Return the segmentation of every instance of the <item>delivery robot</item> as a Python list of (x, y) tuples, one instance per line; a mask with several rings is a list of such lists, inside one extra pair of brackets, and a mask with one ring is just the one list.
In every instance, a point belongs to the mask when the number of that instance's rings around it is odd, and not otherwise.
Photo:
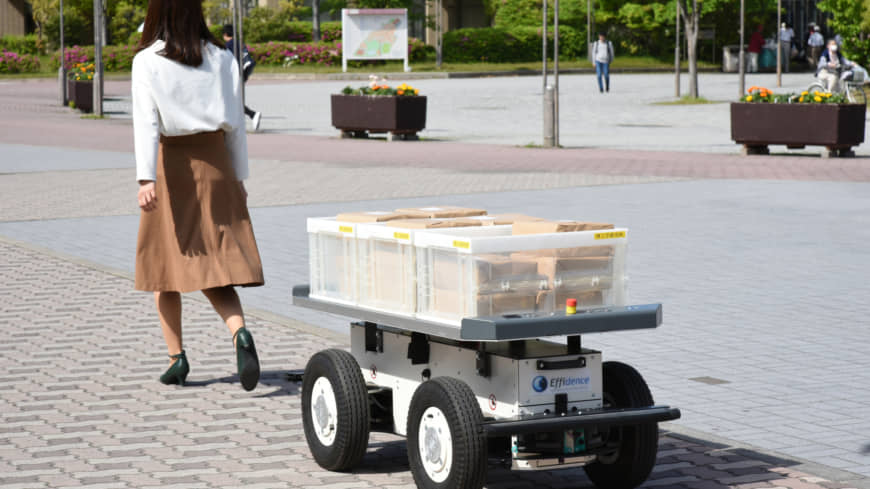
[[(463, 319), (459, 327), (310, 298), (308, 286), (296, 286), (293, 291), (294, 305), (358, 319), (351, 326), (351, 352), (331, 348), (317, 353), (309, 360), (302, 377), (302, 413), (306, 441), (316, 462), (326, 470), (347, 471), (362, 463), (371, 430), (406, 436), (409, 465), (417, 486), (422, 489), (476, 489), (484, 486), (489, 462), (508, 463), (513, 470), (550, 470), (582, 466), (591, 481), (600, 489), (632, 489), (646, 481), (656, 462), (659, 422), (680, 418), (678, 408), (655, 405), (648, 386), (640, 374), (628, 364), (602, 360), (602, 352), (581, 347), (582, 334), (658, 327), (663, 319), (661, 304), (598, 308), (572, 313), (528, 314)], [(546, 341), (561, 337), (567, 341)]]

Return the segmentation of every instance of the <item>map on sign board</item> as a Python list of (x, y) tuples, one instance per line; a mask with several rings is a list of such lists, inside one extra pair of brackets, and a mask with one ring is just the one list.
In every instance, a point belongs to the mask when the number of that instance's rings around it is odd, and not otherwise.
[(396, 28), (401, 24), (401, 18), (393, 18), (385, 21), (375, 29), (368, 32), (365, 38), (359, 44), (354, 51), (354, 56), (369, 58), (378, 58), (391, 55), (397, 40)]
[(343, 54), (345, 59), (407, 59), (408, 39), (407, 9), (342, 9)]

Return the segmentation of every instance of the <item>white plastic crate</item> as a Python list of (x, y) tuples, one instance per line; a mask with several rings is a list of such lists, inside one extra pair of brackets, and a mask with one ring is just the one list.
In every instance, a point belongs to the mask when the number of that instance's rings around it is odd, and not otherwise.
[(339, 221), (333, 218), (308, 218), (307, 223), (307, 230), (309, 234), (310, 297), (353, 305), (357, 304), (359, 291), (357, 269), (357, 248), (356, 231), (359, 224)]
[(413, 235), (420, 230), (400, 228), (386, 225), (382, 223), (358, 224), (356, 235), (357, 241), (359, 284), (359, 305), (365, 307), (396, 313), (410, 315), (414, 315), (416, 302), (416, 258), (413, 246)]
[(511, 226), (480, 227), (418, 232), (414, 239), (417, 255), (417, 318), (459, 325), (463, 317), (493, 316), (552, 312), (563, 309), (568, 298), (576, 298), (579, 309), (607, 305), (624, 305), (626, 301), (625, 261), (627, 244), (627, 229), (522, 235), (511, 235)]

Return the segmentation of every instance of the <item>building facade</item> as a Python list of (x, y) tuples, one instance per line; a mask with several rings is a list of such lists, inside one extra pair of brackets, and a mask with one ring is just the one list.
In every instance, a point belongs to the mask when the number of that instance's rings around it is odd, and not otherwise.
[(7, 35), (23, 35), (27, 33), (29, 22), (31, 15), (29, 5), (23, 0), (0, 0), (0, 37)]

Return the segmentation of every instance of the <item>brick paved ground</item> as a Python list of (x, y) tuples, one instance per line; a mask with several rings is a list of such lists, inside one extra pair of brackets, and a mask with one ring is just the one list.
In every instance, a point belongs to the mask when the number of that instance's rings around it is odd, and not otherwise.
[[(186, 348), (193, 365), (188, 387), (164, 386), (155, 379), (166, 363), (150, 296), (132, 291), (131, 280), (0, 241), (0, 321), (8, 325), (7, 341), (0, 346), (0, 487), (7, 489), (76, 488), (301, 488), (413, 488), (405, 457), (405, 441), (391, 435), (374, 434), (362, 466), (352, 473), (327, 473), (310, 459), (300, 424), (298, 385), (282, 378), (285, 368), (301, 368), (312, 353), (323, 347), (344, 347), (343, 340), (285, 320), (279, 323), (249, 316), (249, 325), (256, 337), (264, 371), (261, 384), (250, 394), (241, 389), (233, 372), (231, 339), (215, 313), (196, 297), (184, 299)], [(661, 439), (658, 465), (646, 487), (701, 489), (738, 488), (841, 488), (858, 486), (810, 475), (800, 461), (777, 458), (750, 450), (709, 442), (665, 431)], [(581, 470), (518, 475), (496, 466), (491, 469), (487, 488), (548, 487), (591, 487)]]

